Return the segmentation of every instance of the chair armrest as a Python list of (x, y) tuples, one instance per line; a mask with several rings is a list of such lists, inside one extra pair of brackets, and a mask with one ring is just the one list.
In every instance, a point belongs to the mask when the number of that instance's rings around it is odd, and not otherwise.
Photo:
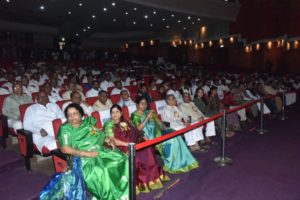
[(54, 168), (55, 168), (55, 172), (58, 173), (64, 172), (67, 168), (67, 157), (66, 155), (62, 153), (60, 149), (56, 149), (56, 150), (51, 151), (53, 160)]
[(8, 117), (6, 115), (2, 114), (1, 116), (2, 126), (2, 136), (4, 139), (8, 138), (8, 133), (9, 135), (8, 128), (8, 121), (7, 123)]
[(18, 130), (17, 131), (18, 137), (19, 149), (22, 156), (31, 158), (33, 155), (33, 145), (32, 132), (29, 131), (24, 129), (20, 129)]

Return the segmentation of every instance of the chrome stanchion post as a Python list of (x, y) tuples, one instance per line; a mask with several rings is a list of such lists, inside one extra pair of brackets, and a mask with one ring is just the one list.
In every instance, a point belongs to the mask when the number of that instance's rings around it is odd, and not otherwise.
[(281, 120), (283, 121), (287, 119), (287, 117), (285, 117), (285, 93), (283, 90), (282, 95), (282, 111)]
[(226, 166), (231, 165), (233, 161), (229, 158), (225, 156), (225, 152), (226, 148), (225, 150), (226, 142), (226, 111), (225, 108), (223, 113), (222, 128), (222, 133), (221, 135), (222, 141), (221, 156), (214, 158), (214, 160), (218, 165), (222, 166)]
[(263, 134), (267, 132), (267, 130), (264, 130), (263, 127), (263, 122), (264, 118), (263, 120), (264, 116), (264, 102), (263, 97), (261, 97), (260, 108), (261, 119), (260, 123), (260, 127), (261, 128), (257, 129), (257, 131), (259, 134)]
[(129, 164), (129, 200), (136, 200), (136, 158), (136, 152), (135, 143), (129, 143), (128, 146)]

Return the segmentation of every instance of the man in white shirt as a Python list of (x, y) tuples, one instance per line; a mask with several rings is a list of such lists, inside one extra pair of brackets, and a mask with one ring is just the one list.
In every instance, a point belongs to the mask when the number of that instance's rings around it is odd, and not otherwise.
[(130, 86), (130, 77), (127, 77), (127, 74), (124, 74), (121, 79), (121, 82), (123, 86)]
[(121, 81), (117, 81), (116, 86), (117, 87), (113, 89), (110, 95), (113, 95), (120, 94), (122, 90), (127, 90), (129, 94), (130, 94), (130, 93), (126, 87), (125, 89), (122, 85)]
[(0, 87), (0, 95), (6, 95), (11, 93), (6, 89), (1, 87)]
[(92, 83), (92, 87), (91, 89), (87, 91), (86, 96), (87, 97), (94, 97), (98, 96), (100, 88), (99, 86), (99, 82), (97, 81), (93, 81)]
[(85, 101), (85, 97), (81, 91), (80, 91), (76, 88), (76, 84), (73, 82), (69, 82), (68, 86), (68, 90), (62, 94), (63, 101), (64, 100), (70, 100), (71, 97), (70, 96), (73, 91), (78, 91), (81, 95), (82, 100)]
[[(188, 116), (183, 113), (176, 105), (177, 104), (176, 99), (173, 95), (168, 95), (166, 99), (166, 101), (167, 105), (163, 109), (161, 117), (162, 117), (162, 121), (169, 122), (170, 124), (170, 128), (177, 130), (183, 129), (184, 128), (190, 125), (191, 122)], [(199, 128), (197, 128), (187, 132), (184, 134), (185, 140), (191, 151), (195, 151), (200, 150), (200, 147), (198, 143), (199, 141), (204, 139), (203, 135), (202, 134), (202, 130)]]
[(113, 104), (112, 103), (110, 99), (108, 99), (108, 95), (106, 91), (100, 91), (98, 96), (98, 100), (94, 103), (93, 108), (96, 111), (98, 111), (110, 109)]
[(48, 95), (49, 101), (52, 103), (56, 103), (58, 101), (64, 100), (60, 97), (59, 93), (54, 92), (52, 88), (52, 85), (48, 82), (44, 84), (45, 91)]
[(211, 81), (210, 80), (206, 80), (205, 84), (202, 88), (205, 94), (208, 95), (208, 93), (210, 90), (211, 85)]
[[(191, 119), (192, 123), (196, 123), (201, 121), (207, 119), (207, 118), (197, 107), (190, 99), (190, 97), (188, 93), (184, 93), (183, 98), (183, 102), (180, 106), (180, 109), (185, 115), (190, 116), (191, 116)], [(209, 136), (210, 137), (215, 136), (216, 134), (214, 121), (207, 123), (205, 135), (208, 142), (210, 142)], [(203, 132), (203, 127), (198, 128), (204, 133)]]
[(39, 87), (35, 85), (29, 85), (29, 81), (27, 75), (26, 77), (25, 75), (21, 77), (21, 82), (23, 86), (23, 92), (30, 96), (31, 96), (31, 94), (39, 91)]
[(48, 95), (44, 92), (39, 92), (37, 98), (37, 103), (33, 104), (26, 110), (24, 118), (24, 129), (32, 132), (33, 140), (34, 143), (37, 147), (39, 151), (42, 151), (42, 148), (45, 147), (50, 150), (53, 150), (57, 148), (53, 127), (52, 122), (55, 119), (60, 118), (64, 118), (63, 112), (60, 109), (55, 103), (49, 103)]
[(176, 90), (176, 83), (172, 83), (171, 87), (172, 88), (168, 90), (167, 95), (172, 95), (170, 94), (174, 95), (174, 96), (176, 99), (178, 105), (180, 105), (183, 101), (182, 96), (178, 90)]
[(44, 83), (45, 82), (41, 81), (40, 76), (38, 72), (37, 72), (33, 74), (32, 78), (29, 82), (29, 85), (36, 85), (34, 86), (38, 87), (44, 84)]
[(107, 73), (104, 78), (104, 82), (103, 80), (100, 85), (101, 90), (103, 90), (107, 92), (108, 87), (113, 87), (115, 86), (113, 82), (111, 81), (111, 77), (109, 73)]
[(75, 91), (71, 93), (71, 101), (69, 101), (63, 104), (62, 109), (63, 113), (64, 112), (66, 108), (69, 104), (74, 103), (80, 105), (83, 109), (85, 114), (90, 116), (91, 114), (94, 110), (90, 105), (83, 101), (82, 101), (80, 93), (77, 91)]
[(118, 103), (119, 106), (124, 107), (122, 106), (127, 106), (136, 105), (135, 102), (132, 101), (127, 90), (122, 90), (120, 94), (121, 94), (120, 98), (121, 97), (119, 102)]
[(13, 87), (12, 87), (15, 80), (16, 80), (15, 75), (14, 73), (9, 73), (7, 76), (7, 82), (2, 85), (2, 87), (8, 89), (9, 92), (12, 93), (13, 93)]

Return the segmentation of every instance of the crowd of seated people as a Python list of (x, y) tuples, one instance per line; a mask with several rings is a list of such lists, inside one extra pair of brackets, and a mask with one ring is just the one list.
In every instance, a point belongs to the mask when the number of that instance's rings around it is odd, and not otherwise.
[[(71, 126), (80, 127), (81, 123), (86, 124), (92, 132), (95, 124), (91, 116), (93, 112), (109, 110), (112, 119), (104, 124), (103, 132), (112, 138), (103, 139), (101, 143), (113, 144), (123, 152), (127, 151), (125, 147), (129, 142), (137, 143), (158, 137), (183, 128), (206, 119), (221, 112), (225, 109), (234, 108), (247, 102), (271, 95), (276, 95), (283, 91), (291, 91), (300, 89), (300, 76), (294, 75), (281, 76), (262, 73), (247, 74), (209, 71), (201, 67), (187, 65), (177, 67), (161, 64), (157, 65), (152, 63), (133, 63), (123, 67), (106, 67), (101, 70), (94, 66), (87, 66), (76, 68), (71, 66), (58, 64), (53, 66), (43, 65), (39, 66), (29, 65), (25, 68), (23, 64), (13, 69), (0, 69), (0, 76), (1, 80), (0, 95), (9, 95), (5, 99), (3, 104), (2, 113), (8, 117), (8, 126), (16, 130), (23, 127), (33, 133), (33, 142), (40, 151), (44, 146), (50, 150), (56, 149), (57, 145), (51, 121), (58, 118), (66, 118), (70, 126), (65, 128), (72, 132)], [(173, 140), (169, 144), (165, 143), (155, 146), (162, 157), (165, 172), (182, 173), (198, 167), (198, 163), (190, 153), (197, 151), (208, 151), (208, 145), (213, 143), (212, 139), (221, 128), (221, 118), (207, 124), (205, 128), (200, 127), (184, 133), (185, 143), (178, 138)], [(145, 150), (140, 153), (137, 166), (138, 180), (137, 191), (146, 192), (162, 187), (164, 181), (169, 179), (155, 161), (152, 150)], [(243, 124), (248, 123), (257, 116), (261, 108), (260, 102), (252, 105), (249, 109), (243, 109), (226, 115), (227, 128), (226, 136), (232, 137), (237, 131), (241, 131)], [(281, 95), (265, 101), (263, 106), (264, 114), (275, 115), (281, 111), (283, 103), (290, 105), (296, 101), (296, 93), (285, 94), (284, 100)], [(98, 153), (92, 154), (83, 151), (89, 151), (80, 145), (76, 145), (71, 148), (64, 148), (63, 145), (71, 147), (67, 140), (63, 137), (61, 146), (67, 153), (81, 157), (97, 157)], [(165, 149), (166, 145), (169, 148), (184, 152), (190, 162), (175, 161), (166, 156)], [(123, 118), (122, 108), (136, 106), (136, 110), (128, 122)], [(26, 111), (22, 124), (20, 120), (19, 105), (33, 103)], [(149, 105), (153, 102), (161, 102), (160, 112), (155, 113)], [(71, 118), (79, 116), (86, 118), (76, 124)], [(121, 196), (127, 190), (125, 186), (117, 186)], [(151, 172), (145, 172), (141, 165), (147, 166)], [(101, 194), (90, 191), (94, 195), (101, 198)], [(106, 188), (108, 197), (112, 191)], [(149, 173), (147, 179), (142, 175)], [(128, 182), (124, 177), (124, 185)], [(88, 178), (86, 173), (83, 178)], [(58, 105), (63, 102), (62, 106)]]

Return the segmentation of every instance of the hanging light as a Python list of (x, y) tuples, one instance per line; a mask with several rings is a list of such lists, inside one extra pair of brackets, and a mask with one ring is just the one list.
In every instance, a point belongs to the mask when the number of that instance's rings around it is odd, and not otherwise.
[(144, 43), (145, 42), (141, 41), (140, 46), (143, 47), (144, 47)]
[(154, 45), (154, 41), (152, 40), (150, 40), (150, 45), (153, 46)]
[(212, 47), (213, 43), (212, 41), (209, 41), (209, 47)]
[(300, 41), (296, 40), (294, 42), (294, 49), (298, 49), (299, 47), (299, 42)]
[(200, 47), (203, 49), (204, 47), (204, 43), (202, 42)]
[(230, 37), (230, 39), (229, 39), (232, 44), (234, 41), (234, 37)]
[(267, 44), (268, 49), (272, 49), (272, 42), (270, 40)]
[(196, 51), (198, 48), (198, 44), (195, 44), (194, 47)]
[(258, 42), (256, 45), (256, 51), (260, 50), (260, 44)]

